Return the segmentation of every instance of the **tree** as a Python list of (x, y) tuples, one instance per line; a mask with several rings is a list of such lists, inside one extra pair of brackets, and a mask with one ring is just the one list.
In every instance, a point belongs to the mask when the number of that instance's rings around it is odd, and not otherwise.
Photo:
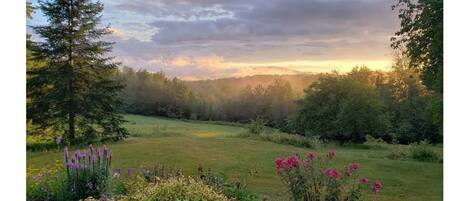
[(330, 74), (325, 74), (321, 76), (318, 82), (313, 83), (310, 87), (305, 90), (305, 98), (298, 100), (298, 112), (290, 123), (292, 128), (296, 128), (296, 132), (309, 136), (319, 136), (324, 139), (336, 140), (340, 142), (348, 142), (346, 141), (360, 142), (364, 141), (366, 135), (371, 135), (375, 137), (379, 137), (388, 130), (387, 119), (383, 112), (383, 108), (379, 96), (379, 92), (374, 85), (373, 72), (365, 68), (356, 68), (346, 75), (341, 75), (335, 72)]
[(124, 120), (117, 110), (121, 103), (116, 94), (123, 88), (123, 84), (115, 78), (118, 71), (118, 63), (113, 62), (111, 57), (106, 56), (112, 49), (112, 43), (100, 40), (101, 37), (111, 33), (109, 27), (101, 27), (100, 21), (103, 4), (99, 2), (93, 2), (89, 0), (53, 0), (40, 2), (39, 7), (48, 19), (48, 25), (33, 27), (34, 31), (40, 35), (45, 41), (37, 43), (37, 51), (34, 51), (33, 60), (47, 60), (47, 65), (42, 68), (33, 68), (28, 70), (29, 79), (27, 84), (32, 100), (28, 107), (27, 117), (42, 128), (53, 126), (66, 129), (68, 140), (73, 142), (78, 134), (86, 137), (100, 135), (104, 137), (114, 137), (121, 138), (127, 136), (127, 131), (120, 125)]
[(410, 60), (410, 66), (418, 69), (422, 71), (421, 76), (423, 83), (430, 89), (438, 92), (442, 95), (443, 91), (443, 0), (398, 0), (398, 3), (392, 7), (393, 10), (398, 9), (399, 15), (401, 22), (401, 27), (399, 31), (395, 33), (395, 37), (390, 38), (392, 42), (391, 46), (395, 49), (400, 49)]

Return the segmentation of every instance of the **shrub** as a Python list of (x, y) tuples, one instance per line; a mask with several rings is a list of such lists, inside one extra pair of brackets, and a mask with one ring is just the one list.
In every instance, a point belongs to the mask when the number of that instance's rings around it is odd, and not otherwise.
[(387, 143), (383, 140), (380, 138), (375, 138), (369, 135), (366, 135), (365, 137), (366, 141), (362, 144), (368, 149), (373, 149), (375, 150), (386, 149), (386, 147)]
[(234, 182), (236, 183), (231, 183), (227, 181), (227, 177), (221, 173), (215, 173), (209, 170), (204, 172), (201, 166), (198, 170), (199, 171), (199, 175), (202, 180), (205, 184), (210, 186), (217, 191), (221, 192), (229, 198), (229, 199), (239, 201), (250, 201), (259, 200), (258, 196), (254, 193), (248, 190), (246, 185), (238, 181)]
[(394, 146), (392, 150), (386, 155), (387, 158), (395, 160), (399, 160), (408, 158), (408, 150), (405, 148), (400, 147), (402, 146)]
[(439, 157), (438, 154), (428, 142), (429, 141), (424, 140), (419, 143), (415, 143), (411, 144), (409, 150), (409, 154), (411, 158), (419, 161), (430, 162), (432, 162), (439, 161)]
[(258, 116), (255, 120), (251, 119), (249, 124), (248, 127), (251, 134), (257, 134), (255, 135), (261, 134), (264, 129), (267, 122), (262, 118)]
[(151, 183), (146, 186), (135, 193), (131, 195), (119, 199), (117, 200), (130, 201), (138, 201), (142, 200), (155, 201), (163, 201), (186, 200), (193, 200), (216, 201), (228, 201), (228, 198), (212, 189), (201, 181), (196, 180), (190, 177), (178, 176), (176, 177), (172, 177), (168, 179), (159, 181), (155, 183)]
[[(310, 151), (305, 157), (303, 161), (296, 155), (289, 156), (285, 158), (280, 157), (275, 160), (276, 169), (277, 173), (281, 178), (284, 184), (286, 184), (293, 200), (312, 201), (337, 201), (341, 200), (348, 201), (352, 201), (361, 200), (361, 191), (368, 186), (368, 178), (360, 178), (359, 173), (360, 163), (352, 163), (344, 167), (343, 172), (329, 167), (332, 159), (336, 157), (336, 152), (328, 152), (326, 159), (319, 158), (314, 151)], [(377, 180), (370, 187), (371, 191), (375, 193), (379, 192), (382, 187), (381, 182)]]

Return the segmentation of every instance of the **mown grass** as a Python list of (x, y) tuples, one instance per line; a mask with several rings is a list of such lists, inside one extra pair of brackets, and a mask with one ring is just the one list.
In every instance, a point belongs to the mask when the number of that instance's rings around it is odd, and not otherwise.
[[(293, 154), (305, 154), (309, 149), (246, 138), (236, 138), (230, 137), (248, 131), (244, 127), (183, 121), (162, 118), (148, 117), (133, 115), (125, 115), (129, 122), (125, 125), (134, 135), (128, 139), (109, 145), (114, 154), (113, 167), (118, 168), (149, 166), (156, 164), (162, 164), (182, 168), (185, 174), (196, 175), (198, 165), (217, 171), (221, 171), (233, 179), (239, 179), (246, 182), (248, 187), (262, 196), (266, 196), (271, 200), (288, 200), (288, 194), (276, 175), (273, 161), (277, 156)], [(369, 200), (380, 200), (384, 201), (397, 200), (443, 200), (443, 167), (441, 163), (435, 163), (387, 159), (388, 150), (361, 149), (329, 145), (321, 147), (315, 150), (323, 155), (330, 150), (336, 150), (338, 154), (335, 164), (338, 169), (351, 162), (361, 162), (362, 174), (368, 176), (370, 180), (379, 179), (383, 182), (383, 192), (377, 197), (369, 193), (364, 196)], [(60, 160), (62, 155), (61, 151), (50, 151), (46, 152), (28, 152), (27, 157), (28, 168), (36, 168), (53, 166), (56, 160)]]

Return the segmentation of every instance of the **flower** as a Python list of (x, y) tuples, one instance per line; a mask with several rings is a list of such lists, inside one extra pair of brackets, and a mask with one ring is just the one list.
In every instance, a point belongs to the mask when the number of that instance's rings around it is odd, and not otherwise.
[(68, 152), (68, 148), (66, 147), (64, 147), (64, 162), (67, 162), (68, 161), (68, 157), (69, 153)]
[(90, 153), (92, 156), (94, 148), (93, 147), (91, 143), (89, 146)]
[(360, 168), (360, 164), (355, 162), (356, 163), (353, 163), (349, 164), (349, 166), (350, 170), (355, 171), (356, 171)]
[(299, 158), (297, 156), (293, 155), (291, 156), (290, 156), (286, 159), (287, 165), (289, 166), (289, 170), (290, 169), (294, 167), (298, 167), (299, 165)]
[(335, 169), (327, 169), (323, 171), (324, 175), (332, 178), (338, 178), (340, 177), (340, 173)]
[(333, 158), (337, 157), (336, 156), (336, 152), (334, 151), (330, 151), (329, 153), (328, 151), (327, 157), (332, 159)]
[(277, 173), (280, 173), (284, 171), (287, 172), (291, 170), (292, 168), (299, 167), (299, 164), (300, 162), (298, 157), (294, 155), (290, 156), (289, 156), (285, 159), (278, 157), (275, 161)]
[(376, 194), (377, 193), (381, 190), (382, 186), (382, 183), (378, 180), (376, 180), (373, 185), (372, 188), (372, 192)]
[(34, 176), (33, 177), (33, 178), (35, 182), (40, 182), (38, 181), (42, 178), (41, 177), (40, 175), (36, 175)]
[(60, 136), (59, 135), (56, 139), (56, 144), (60, 144), (62, 142), (63, 138)]
[(282, 158), (278, 157), (280, 158), (275, 159), (275, 162), (277, 171), (278, 171), (282, 168), (283, 158)]
[(116, 168), (118, 169), (115, 169), (113, 176), (117, 178), (121, 177), (120, 176), (120, 169)]
[(369, 183), (368, 182), (368, 178), (364, 177), (360, 179), (360, 183), (365, 184)]
[(362, 184), (366, 184), (370, 181), (365, 177), (364, 177), (360, 179), (360, 181)]
[(316, 153), (313, 151), (311, 151), (307, 153), (306, 158), (310, 160), (312, 160), (316, 158)]

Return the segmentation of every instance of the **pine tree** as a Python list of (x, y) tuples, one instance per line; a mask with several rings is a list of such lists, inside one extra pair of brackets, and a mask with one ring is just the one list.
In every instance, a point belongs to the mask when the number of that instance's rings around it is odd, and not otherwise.
[(47, 61), (47, 66), (40, 68), (33, 68), (27, 71), (29, 79), (27, 85), (32, 102), (28, 106), (28, 118), (42, 128), (51, 127), (61, 128), (66, 131), (68, 140), (74, 142), (77, 135), (84, 137), (113, 137), (122, 138), (126, 136), (128, 132), (120, 126), (124, 120), (117, 110), (122, 102), (117, 98), (118, 93), (123, 87), (120, 81), (116, 79), (118, 70), (118, 63), (112, 62), (113, 58), (106, 55), (112, 50), (112, 43), (100, 40), (101, 37), (111, 33), (109, 27), (103, 27), (100, 23), (103, 4), (89, 0), (52, 0), (39, 3), (39, 8), (48, 19), (48, 25), (33, 27), (34, 31), (43, 38), (44, 42), (37, 42), (33, 57), (35, 60)]

